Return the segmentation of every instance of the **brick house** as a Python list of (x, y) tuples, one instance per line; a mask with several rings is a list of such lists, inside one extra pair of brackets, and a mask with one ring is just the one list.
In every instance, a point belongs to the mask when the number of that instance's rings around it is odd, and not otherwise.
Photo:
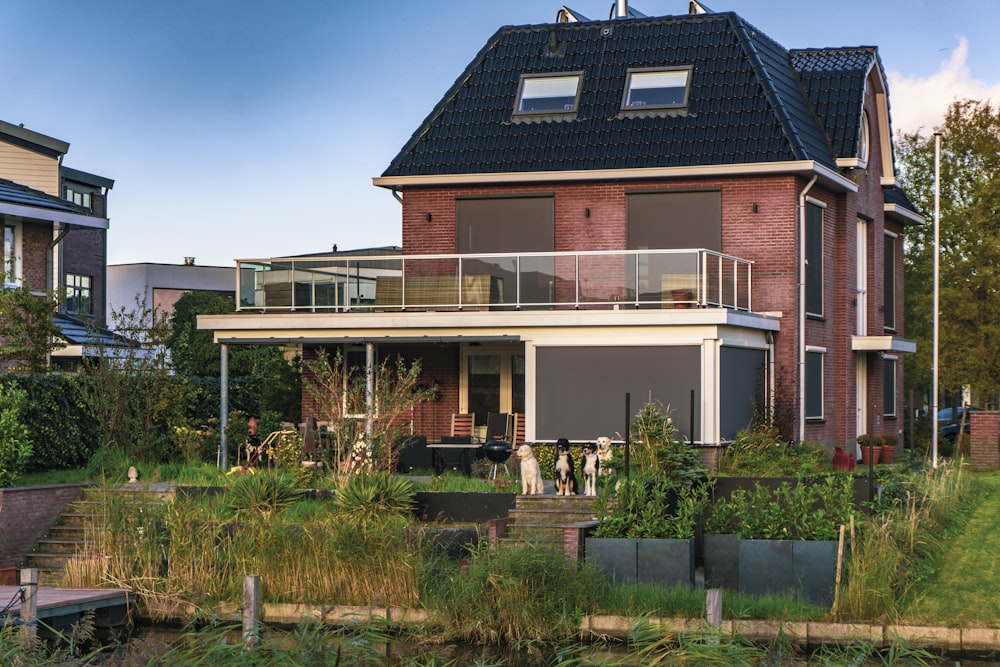
[(625, 394), (634, 414), (649, 398), (669, 407), (676, 426), (690, 441), (707, 446), (722, 444), (755, 418), (773, 418), (789, 438), (852, 446), (860, 433), (901, 433), (903, 355), (915, 346), (903, 337), (903, 227), (923, 221), (896, 185), (885, 74), (876, 47), (788, 50), (732, 12), (709, 13), (693, 2), (690, 15), (647, 17), (627, 11), (607, 21), (590, 21), (563, 8), (555, 24), (502, 27), (489, 39), (375, 182), (402, 201), (403, 257), (349, 261), (332, 256), (306, 264), (287, 258), (239, 262), (240, 313), (200, 319), (221, 344), (272, 342), (301, 345), (305, 359), (319, 346), (343, 348), (356, 356), (421, 358), (425, 378), (440, 385), (440, 399), (415, 410), (413, 429), (431, 438), (447, 433), (452, 412), (475, 412), (480, 425), (489, 412), (522, 413), (528, 441), (588, 440), (625, 431)]
[(114, 184), (113, 180), (64, 166), (62, 161), (69, 149), (69, 143), (0, 120), (0, 217), (4, 232), (3, 264), (7, 287), (27, 286), (40, 292), (51, 290), (64, 294), (56, 321), (69, 345), (53, 354), (53, 360), (72, 367), (95, 332), (105, 325), (104, 295), (106, 284), (107, 233), (109, 222), (107, 215), (107, 194)]

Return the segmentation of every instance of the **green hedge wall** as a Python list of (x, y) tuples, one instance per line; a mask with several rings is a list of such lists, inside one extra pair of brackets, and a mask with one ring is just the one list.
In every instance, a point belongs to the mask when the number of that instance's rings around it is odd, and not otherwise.
[(96, 423), (90, 414), (81, 396), (80, 386), (87, 379), (81, 376), (51, 374), (6, 378), (12, 380), (28, 393), (28, 400), (22, 420), (28, 429), (33, 451), (26, 468), (26, 472), (32, 472), (83, 467), (98, 448)]

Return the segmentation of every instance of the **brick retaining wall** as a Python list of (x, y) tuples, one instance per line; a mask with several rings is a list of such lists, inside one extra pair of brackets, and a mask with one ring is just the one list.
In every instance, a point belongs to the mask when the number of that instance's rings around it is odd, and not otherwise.
[(58, 519), (67, 504), (81, 498), (86, 483), (58, 485), (8, 488), (0, 489), (0, 566), (19, 566), (38, 541)]
[(976, 471), (990, 471), (1000, 469), (1000, 412), (994, 411), (969, 412), (970, 420), (970, 464), (972, 469)]

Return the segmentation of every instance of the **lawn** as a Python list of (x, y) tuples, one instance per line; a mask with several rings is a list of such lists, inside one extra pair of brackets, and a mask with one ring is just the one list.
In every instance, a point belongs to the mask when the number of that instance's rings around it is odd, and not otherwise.
[(996, 530), (1000, 522), (1000, 473), (973, 473), (973, 496), (976, 502), (974, 507), (963, 507), (962, 511), (970, 511), (970, 518), (962, 532), (946, 536), (946, 546), (937, 571), (920, 584), (911, 601), (900, 613), (907, 623), (943, 625), (954, 627), (995, 627), (1000, 621), (1000, 598), (995, 594), (1000, 581), (1000, 531)]

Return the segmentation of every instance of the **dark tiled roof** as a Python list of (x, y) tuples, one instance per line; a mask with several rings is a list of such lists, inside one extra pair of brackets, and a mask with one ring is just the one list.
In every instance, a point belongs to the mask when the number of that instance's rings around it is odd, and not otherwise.
[(86, 215), (90, 215), (90, 211), (68, 201), (5, 179), (0, 179), (0, 202), (8, 203), (44, 209), (62, 211)]
[[(692, 166), (811, 160), (835, 169), (834, 153), (790, 63), (788, 51), (733, 13), (680, 16), (501, 28), (480, 51), (388, 167), (383, 176), (526, 172)], [(658, 66), (693, 66), (690, 95), (687, 109), (639, 115), (619, 113), (627, 69)], [(581, 71), (585, 72), (578, 114), (572, 119), (535, 118), (533, 122), (512, 122), (512, 110), (521, 73), (555, 73)], [(554, 32), (559, 44), (550, 56), (550, 35)]]
[(884, 199), (886, 204), (892, 204), (906, 209), (912, 212), (916, 215), (923, 217), (923, 215), (919, 210), (909, 199), (903, 190), (897, 186), (883, 186)]
[(862, 109), (866, 78), (873, 65), (877, 63), (881, 66), (876, 47), (846, 47), (834, 49), (790, 50), (791, 64), (798, 73), (806, 90), (809, 100), (821, 120), (837, 156), (846, 158), (858, 156), (859, 125)]

